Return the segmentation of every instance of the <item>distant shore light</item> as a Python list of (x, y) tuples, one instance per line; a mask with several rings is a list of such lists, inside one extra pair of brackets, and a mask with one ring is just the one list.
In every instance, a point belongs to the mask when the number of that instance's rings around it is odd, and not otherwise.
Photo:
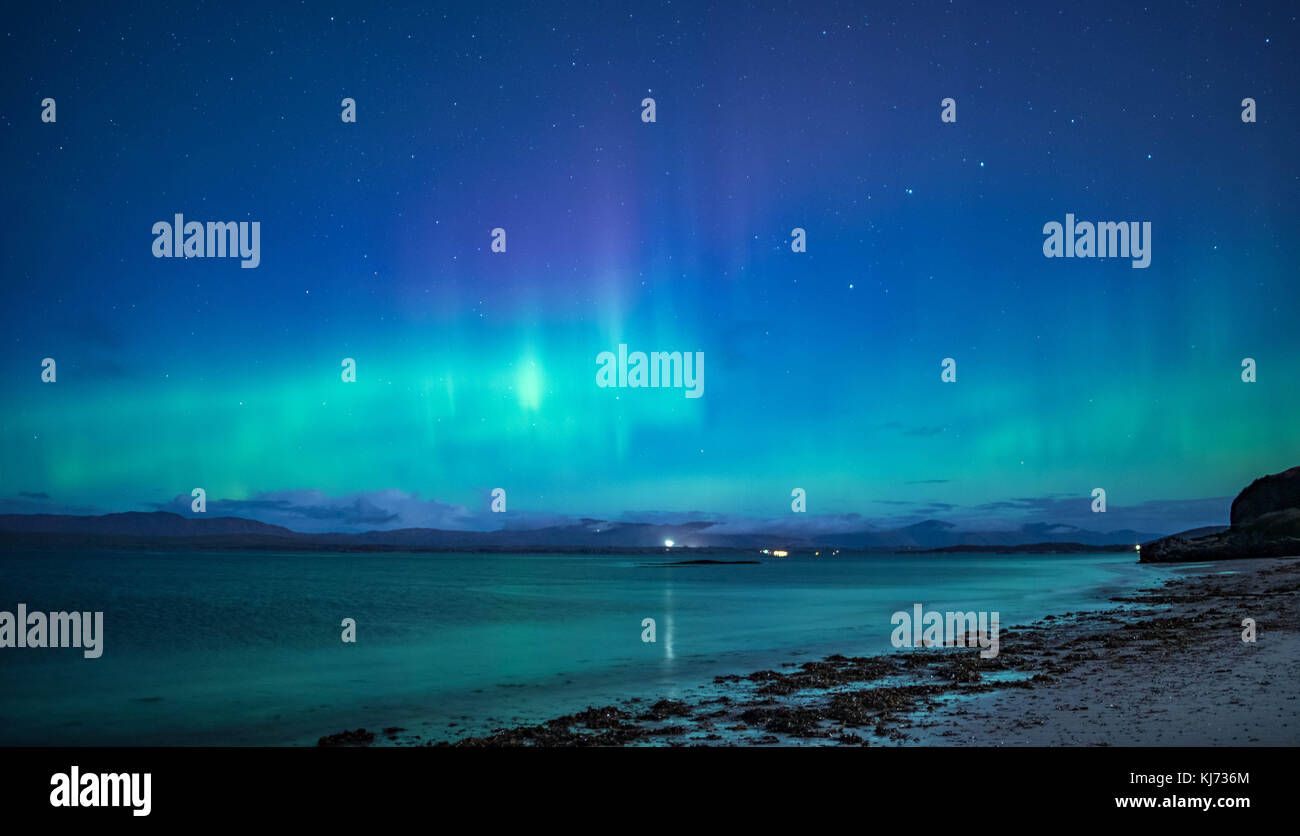
[(670, 539), (669, 540), (665, 540), (664, 543), (665, 547), (670, 548), (674, 547), (674, 541)]

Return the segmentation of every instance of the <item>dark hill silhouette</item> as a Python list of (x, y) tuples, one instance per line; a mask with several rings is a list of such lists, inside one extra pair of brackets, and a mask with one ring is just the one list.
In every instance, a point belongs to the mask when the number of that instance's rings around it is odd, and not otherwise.
[(237, 517), (215, 517), (209, 518), (185, 517), (170, 511), (116, 513), (99, 516), (56, 515), (48, 514), (20, 515), (14, 514), (0, 515), (0, 531), (159, 537), (186, 537), (253, 534), (279, 536), (295, 536), (295, 532), (286, 528)]

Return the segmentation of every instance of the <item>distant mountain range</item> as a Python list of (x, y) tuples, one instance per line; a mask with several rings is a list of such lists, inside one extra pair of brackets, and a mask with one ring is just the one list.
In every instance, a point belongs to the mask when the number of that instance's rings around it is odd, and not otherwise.
[(1094, 532), (1067, 525), (1029, 525), (1006, 531), (964, 531), (947, 522), (932, 520), (898, 528), (836, 533), (749, 532), (739, 533), (714, 530), (719, 524), (705, 521), (680, 524), (631, 523), (586, 519), (570, 524), (528, 529), (504, 529), (490, 532), (412, 528), (352, 533), (306, 533), (238, 517), (190, 517), (161, 511), (84, 516), (39, 514), (0, 515), (0, 545), (63, 548), (86, 547), (232, 549), (328, 551), (521, 551), (528, 552), (662, 550), (667, 540), (679, 547), (711, 550), (808, 549), (887, 550), (951, 550), (964, 546), (987, 550), (1090, 551), (1102, 547), (1132, 548), (1134, 544), (1155, 539), (1158, 535), (1129, 530)]

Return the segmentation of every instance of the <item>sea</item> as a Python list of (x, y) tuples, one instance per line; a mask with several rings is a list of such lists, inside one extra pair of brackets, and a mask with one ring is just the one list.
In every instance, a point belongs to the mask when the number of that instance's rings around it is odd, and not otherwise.
[[(1043, 617), (1108, 606), (1109, 597), (1159, 583), (1173, 574), (1169, 568), (1138, 564), (1134, 551), (1084, 555), (908, 554), (831, 554), (780, 558), (755, 554), (751, 564), (679, 565), (698, 556), (679, 548), (656, 555), (531, 554), (371, 554), (125, 551), (9, 551), (0, 553), (0, 611), (103, 611), (102, 656), (90, 660), (75, 648), (0, 648), (0, 745), (315, 745), (321, 736), (361, 727), (377, 733), (377, 745), (391, 741), (381, 730), (398, 727), (397, 741), (446, 741), (604, 705), (705, 695), (717, 675), (748, 673), (825, 657), (893, 652), (891, 614), (921, 604), (926, 610), (999, 612), (1002, 630)], [(344, 642), (345, 618), (354, 621), (355, 642)], [(727, 561), (750, 558), (705, 555)]]

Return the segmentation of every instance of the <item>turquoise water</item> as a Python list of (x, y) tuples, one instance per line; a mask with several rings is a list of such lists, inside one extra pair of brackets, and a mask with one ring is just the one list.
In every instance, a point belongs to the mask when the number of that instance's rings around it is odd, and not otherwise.
[[(10, 552), (0, 555), (0, 611), (104, 610), (103, 656), (90, 660), (74, 649), (0, 648), (0, 745), (163, 744), (212, 745), (307, 744), (343, 728), (402, 726), (427, 738), (444, 739), (633, 698), (683, 697), (723, 673), (743, 673), (838, 652), (850, 655), (890, 651), (891, 614), (921, 602), (928, 610), (998, 610), (1003, 628), (1046, 615), (1105, 605), (1106, 597), (1165, 579), (1170, 570), (1138, 565), (1132, 552), (1101, 555), (886, 555), (764, 559), (757, 565), (660, 567), (651, 563), (688, 557), (560, 555), (374, 555), (123, 552), (94, 553)], [(341, 642), (343, 618), (357, 620), (357, 643)], [(657, 642), (641, 642), (643, 618), (657, 620)]]

